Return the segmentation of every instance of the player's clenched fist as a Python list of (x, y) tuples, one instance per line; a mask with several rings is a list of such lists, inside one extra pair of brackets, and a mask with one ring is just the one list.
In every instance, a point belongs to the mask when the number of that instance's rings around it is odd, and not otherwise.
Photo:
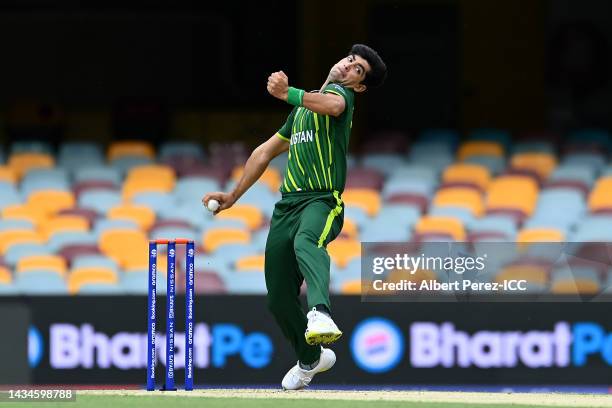
[(286, 101), (288, 96), (288, 78), (283, 71), (279, 71), (271, 74), (268, 79), (267, 86), (267, 91), (273, 96), (279, 99)]

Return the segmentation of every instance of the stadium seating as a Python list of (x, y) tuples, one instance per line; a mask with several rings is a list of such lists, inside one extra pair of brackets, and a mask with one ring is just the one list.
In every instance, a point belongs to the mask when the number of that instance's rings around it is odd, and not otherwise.
[[(178, 237), (194, 240), (198, 249), (196, 263), (199, 293), (265, 293), (265, 284), (262, 274), (267, 233), (288, 155), (275, 158), (261, 180), (245, 193), (233, 208), (213, 217), (200, 202), (207, 191), (226, 191), (234, 187), (241, 176), (248, 149), (243, 143), (212, 143), (206, 147), (194, 142), (168, 141), (155, 146), (149, 142), (132, 140), (112, 142), (109, 146), (88, 142), (62, 142), (56, 146), (46, 141), (15, 141), (0, 158), (0, 294), (67, 294), (146, 293), (148, 240)], [(484, 248), (489, 243), (515, 243), (530, 256), (542, 242), (612, 242), (612, 166), (609, 161), (612, 139), (606, 130), (584, 129), (568, 132), (565, 138), (540, 132), (512, 135), (504, 129), (469, 129), (463, 137), (453, 129), (426, 129), (419, 132), (413, 142), (402, 132), (386, 132), (383, 139), (367, 140), (348, 158), (349, 170), (344, 194), (344, 227), (339, 237), (328, 245), (332, 270), (330, 288), (337, 293), (360, 293), (360, 242), (410, 242), (465, 241), (475, 248)], [(565, 295), (593, 294), (610, 286), (606, 277), (608, 260), (597, 258), (602, 251), (585, 247), (568, 257), (569, 267), (551, 270), (550, 265), (517, 262), (513, 257), (495, 259), (501, 268), (494, 280), (528, 278), (533, 290)], [(165, 250), (160, 250), (158, 270), (165, 272)], [(177, 280), (183, 279), (184, 260), (179, 259)], [(547, 261), (553, 262), (560, 249), (552, 247)]]

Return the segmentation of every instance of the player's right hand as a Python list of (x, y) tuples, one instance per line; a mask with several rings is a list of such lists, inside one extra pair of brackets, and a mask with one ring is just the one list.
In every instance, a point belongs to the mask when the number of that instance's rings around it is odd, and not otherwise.
[(207, 194), (203, 197), (202, 202), (205, 207), (208, 207), (208, 200), (214, 199), (218, 201), (220, 205), (218, 209), (213, 213), (215, 215), (222, 211), (232, 207), (236, 200), (235, 199), (232, 194), (228, 193), (220, 192), (213, 192)]
[(282, 100), (287, 101), (288, 95), (288, 78), (286, 74), (282, 71), (272, 73), (268, 78), (267, 87), (268, 92), (273, 96), (277, 98)]

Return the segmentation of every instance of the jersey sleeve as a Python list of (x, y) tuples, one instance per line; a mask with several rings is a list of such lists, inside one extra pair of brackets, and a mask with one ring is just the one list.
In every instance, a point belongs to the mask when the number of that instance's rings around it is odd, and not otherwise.
[(332, 93), (340, 96), (344, 98), (345, 102), (345, 109), (342, 116), (346, 116), (345, 113), (352, 111), (354, 103), (354, 92), (351, 90), (346, 88), (341, 85), (335, 83), (331, 83), (326, 86), (323, 93)]
[(276, 136), (288, 142), (290, 141), (291, 133), (291, 131), (293, 124), (296, 108), (294, 108), (289, 115), (286, 121), (282, 127), (277, 131)]

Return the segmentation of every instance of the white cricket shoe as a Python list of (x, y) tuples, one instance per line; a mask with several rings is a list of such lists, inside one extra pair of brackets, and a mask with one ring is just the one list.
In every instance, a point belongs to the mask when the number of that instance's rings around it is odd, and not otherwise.
[(342, 333), (332, 319), (325, 314), (320, 312), (313, 308), (307, 315), (308, 320), (307, 327), (305, 334), (305, 339), (308, 345), (325, 344), (330, 344), (339, 339), (342, 335)]
[(336, 363), (336, 354), (330, 349), (322, 348), (318, 364), (311, 370), (305, 370), (300, 367), (299, 362), (287, 372), (282, 381), (282, 388), (285, 390), (299, 390), (308, 386), (314, 376), (318, 373), (329, 370)]

